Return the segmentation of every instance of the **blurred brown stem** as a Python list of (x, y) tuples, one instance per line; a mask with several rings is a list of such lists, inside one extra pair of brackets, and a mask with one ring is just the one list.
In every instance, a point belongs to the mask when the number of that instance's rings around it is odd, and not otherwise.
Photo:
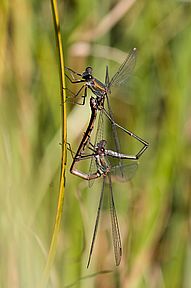
[(103, 36), (115, 26), (131, 8), (134, 4), (135, 4), (136, 0), (121, 0), (112, 8), (100, 22), (96, 27), (91, 27), (85, 32), (77, 32), (77, 39), (81, 39), (79, 40), (84, 41), (90, 42)]

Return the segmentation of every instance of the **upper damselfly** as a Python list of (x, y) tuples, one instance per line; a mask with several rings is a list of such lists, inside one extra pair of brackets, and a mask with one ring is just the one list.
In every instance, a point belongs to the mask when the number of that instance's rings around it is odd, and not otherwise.
[[(87, 94), (87, 90), (90, 89), (94, 94), (98, 102), (102, 104), (97, 106), (100, 111), (103, 112), (105, 97), (107, 101), (108, 111), (108, 115), (111, 120), (112, 124), (112, 130), (115, 146), (115, 148), (118, 153), (121, 151), (120, 144), (112, 111), (108, 95), (111, 93), (112, 87), (122, 85), (127, 83), (130, 77), (135, 66), (136, 60), (136, 48), (133, 48), (112, 78), (109, 80), (108, 66), (106, 66), (105, 84), (93, 76), (93, 71), (92, 67), (87, 67), (83, 73), (79, 73), (71, 69), (72, 68), (65, 67), (67, 71), (71, 74), (71, 79), (66, 73), (66, 77), (70, 80), (71, 83), (83, 83), (83, 84), (76, 94), (71, 91), (73, 99), (80, 95), (84, 89), (84, 93), (81, 96), (83, 100), (82, 103), (77, 103), (83, 105), (84, 105)], [(122, 166), (121, 160), (119, 160), (119, 165)], [(122, 167), (121, 169), (121, 174), (123, 175)]]

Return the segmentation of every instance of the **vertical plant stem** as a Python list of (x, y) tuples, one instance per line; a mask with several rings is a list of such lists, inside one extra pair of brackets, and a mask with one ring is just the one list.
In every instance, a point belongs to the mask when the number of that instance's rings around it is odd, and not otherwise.
[(59, 232), (63, 208), (64, 195), (65, 187), (65, 178), (66, 156), (66, 143), (67, 131), (66, 126), (67, 128), (66, 121), (66, 99), (65, 90), (62, 88), (65, 87), (64, 68), (64, 59), (63, 54), (62, 41), (60, 29), (59, 17), (57, 4), (57, 0), (51, 0), (51, 5), (53, 17), (56, 40), (58, 51), (59, 66), (60, 84), (61, 107), (62, 133), (62, 147), (61, 166), (61, 170), (59, 190), (59, 195), (55, 222), (49, 251), (48, 256), (41, 283), (41, 288), (47, 284), (51, 269), (54, 259), (56, 252), (56, 248), (58, 236)]

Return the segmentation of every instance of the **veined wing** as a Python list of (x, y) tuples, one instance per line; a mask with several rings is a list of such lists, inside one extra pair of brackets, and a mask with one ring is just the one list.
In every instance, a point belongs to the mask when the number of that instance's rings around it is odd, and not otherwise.
[[(115, 146), (116, 152), (120, 153), (121, 152), (119, 139), (117, 130), (114, 119), (113, 114), (110, 103), (108, 95), (106, 93), (106, 98), (107, 102), (108, 110), (110, 118), (112, 129), (113, 138)], [(122, 161), (123, 160), (119, 159), (119, 165), (121, 168), (120, 167), (121, 172), (121, 176), (122, 178), (124, 173), (122, 167), (123, 166)]]
[(103, 177), (103, 181), (102, 188), (101, 192), (100, 197), (97, 213), (94, 229), (92, 239), (89, 255), (88, 259), (87, 268), (88, 268), (90, 263), (93, 250), (96, 236), (97, 232), (97, 230), (99, 222), (100, 215), (103, 199), (104, 192), (105, 182), (105, 178), (107, 177)]
[[(102, 111), (100, 111), (99, 116), (98, 122), (97, 125), (98, 125), (97, 128), (94, 144), (95, 147), (99, 141), (103, 139), (103, 132), (104, 126), (103, 128), (104, 124), (103, 115)], [(96, 162), (94, 157), (92, 157), (90, 163), (89, 170), (89, 174), (91, 174), (97, 171), (97, 167)], [(89, 187), (92, 187), (93, 184), (95, 179), (91, 180), (90, 180), (88, 184), (89, 184)]]
[[(134, 163), (123, 164), (122, 166), (118, 165), (112, 167), (111, 169), (112, 179), (122, 182), (126, 182), (132, 179), (134, 176), (136, 172), (138, 167), (138, 163), (136, 162), (132, 162)], [(121, 167), (123, 170), (124, 175), (122, 177), (121, 172)]]
[(113, 243), (115, 258), (116, 265), (118, 266), (120, 263), (122, 255), (122, 247), (120, 234), (119, 227), (116, 210), (115, 207), (114, 198), (112, 188), (112, 184), (110, 174), (108, 174), (109, 182), (109, 187), (110, 191), (109, 196), (109, 200), (110, 212), (112, 228), (112, 233)]
[(123, 85), (128, 82), (128, 80), (130, 76), (131, 75), (136, 63), (136, 48), (133, 48), (131, 52), (130, 52), (125, 60), (121, 65), (116, 73), (112, 78), (108, 85), (108, 88), (110, 88), (113, 86), (118, 86)]
[(105, 84), (107, 88), (109, 85), (109, 81), (110, 83), (109, 78), (108, 66), (106, 66), (106, 71), (105, 80)]

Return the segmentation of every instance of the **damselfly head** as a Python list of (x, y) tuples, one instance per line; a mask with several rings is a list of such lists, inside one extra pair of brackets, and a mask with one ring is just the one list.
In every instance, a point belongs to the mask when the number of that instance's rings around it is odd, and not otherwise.
[(92, 71), (93, 71), (92, 67), (88, 66), (90, 67), (87, 67), (85, 71), (89, 74), (92, 75)]
[(97, 145), (97, 146), (101, 148), (105, 148), (107, 143), (107, 141), (103, 139), (103, 140), (100, 141)]
[(101, 155), (105, 153), (105, 149), (107, 142), (106, 140), (100, 140), (102, 141), (98, 142), (96, 148), (97, 154)]
[(92, 69), (93, 71), (92, 67), (87, 67), (83, 73), (82, 74), (82, 78), (86, 80), (92, 79)]

